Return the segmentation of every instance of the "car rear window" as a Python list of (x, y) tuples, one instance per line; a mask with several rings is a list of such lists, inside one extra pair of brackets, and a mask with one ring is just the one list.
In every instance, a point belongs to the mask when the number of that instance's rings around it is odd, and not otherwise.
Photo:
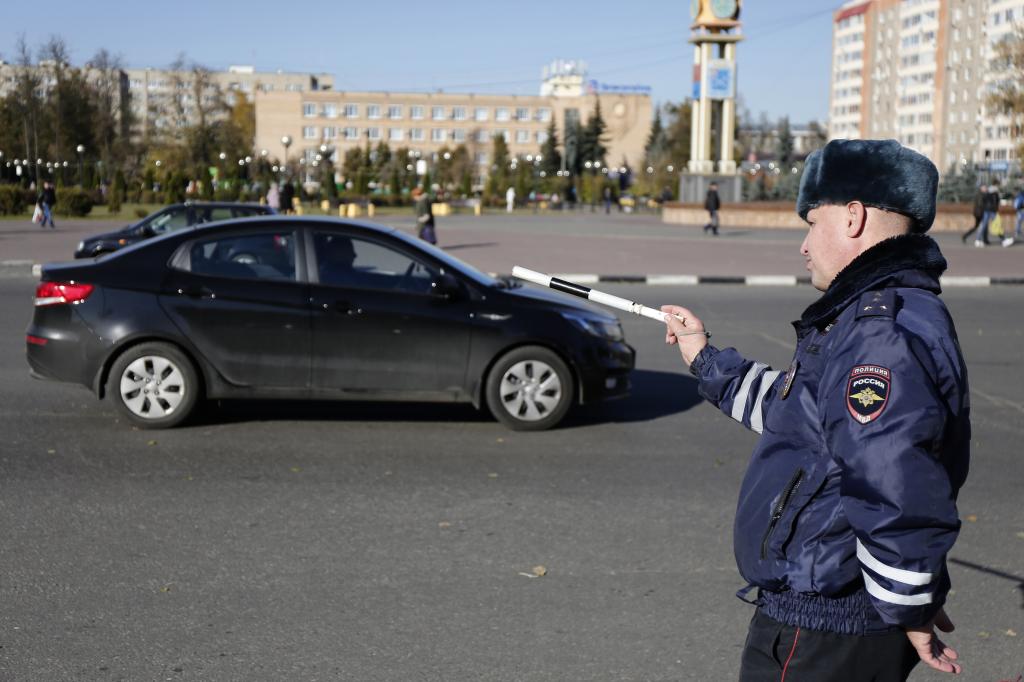
[(296, 280), (295, 235), (291, 232), (264, 232), (266, 233), (234, 235), (194, 242), (189, 249), (188, 270), (199, 275), (251, 279)]

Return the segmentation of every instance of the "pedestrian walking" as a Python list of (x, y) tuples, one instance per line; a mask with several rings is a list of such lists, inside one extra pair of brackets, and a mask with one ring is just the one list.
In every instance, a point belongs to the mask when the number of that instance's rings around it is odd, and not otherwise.
[(45, 181), (37, 199), (37, 204), (41, 207), (43, 215), (41, 227), (46, 228), (48, 223), (51, 229), (55, 229), (56, 226), (53, 217), (53, 210), (57, 202), (55, 188), (49, 181)]
[(606, 186), (603, 191), (603, 202), (605, 210), (606, 215), (610, 214), (610, 210), (612, 202), (612, 192), (610, 188)]
[(998, 186), (993, 184), (989, 186), (982, 201), (983, 216), (979, 227), (977, 236), (974, 243), (975, 247), (982, 248), (989, 245), (989, 230), (998, 213), (1000, 199), (999, 197)]
[(1022, 227), (1024, 227), (1024, 186), (1018, 189), (1013, 205), (1015, 213), (1015, 229), (1013, 235), (1007, 235), (1002, 242), (1002, 247), (1009, 247), (1022, 238)]
[(276, 212), (280, 212), (281, 204), (281, 194), (276, 182), (271, 182), (266, 197), (268, 206)]
[(974, 226), (961, 235), (962, 242), (966, 243), (967, 239), (979, 228), (984, 217), (984, 205), (987, 192), (987, 186), (983, 184), (979, 186), (975, 195), (972, 208), (972, 214), (974, 218)]
[(709, 221), (702, 230), (706, 233), (710, 231), (714, 236), (718, 236), (719, 220), (718, 213), (721, 205), (718, 193), (718, 186), (716, 182), (711, 182), (707, 193), (704, 206), (709, 214)]
[(506, 208), (507, 212), (511, 213), (514, 209), (516, 196), (516, 192), (514, 187), (510, 186), (506, 192)]
[(709, 344), (704, 323), (688, 308), (665, 305), (668, 344), (677, 345), (704, 398), (760, 436), (741, 486), (734, 528), (734, 545), (739, 571), (748, 584), (739, 594), (757, 606), (741, 657), (741, 681), (815, 680), (904, 681), (919, 660), (939, 671), (961, 672), (956, 651), (942, 642), (935, 632), (953, 630), (944, 608), (951, 583), (945, 560), (959, 532), (956, 496), (967, 475), (971, 434), (967, 374), (951, 317), (940, 298), (940, 276), (947, 266), (936, 242), (925, 234), (934, 221), (938, 171), (928, 158), (891, 140), (834, 140), (807, 158), (796, 211), (810, 225), (801, 249), (814, 287), (824, 293), (796, 321), (797, 347), (788, 371), (782, 372)]
[(290, 180), (286, 180), (282, 185), (280, 189), (280, 205), (284, 214), (293, 214), (293, 209), (295, 193), (295, 188)]
[(417, 187), (412, 191), (412, 196), (414, 200), (414, 207), (418, 228), (418, 234), (419, 238), (433, 245), (437, 244), (435, 221), (432, 209), (430, 198), (421, 187)]

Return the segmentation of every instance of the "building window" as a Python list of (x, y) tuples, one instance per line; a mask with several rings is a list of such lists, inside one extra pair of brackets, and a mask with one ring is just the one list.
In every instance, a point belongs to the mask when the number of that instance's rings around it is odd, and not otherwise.
[(410, 133), (410, 139), (413, 141), (424, 141), (424, 132), (422, 128), (414, 128), (409, 131)]
[(332, 126), (326, 126), (322, 128), (323, 139), (334, 139), (336, 136), (336, 128)]
[(445, 120), (445, 112), (443, 106), (432, 106), (431, 109), (431, 118), (436, 121), (441, 120)]
[(487, 130), (483, 129), (476, 130), (475, 140), (480, 143), (485, 143), (491, 141), (492, 137), (491, 133)]
[(344, 116), (347, 118), (355, 118), (359, 117), (359, 106), (355, 104), (345, 104), (344, 107)]
[(419, 105), (415, 105), (410, 107), (410, 115), (411, 119), (416, 120), (422, 120), (424, 117), (424, 107)]
[(431, 130), (431, 142), (443, 142), (447, 140), (447, 130), (443, 129), (435, 128)]
[(500, 129), (495, 131), (494, 130), (494, 135), (500, 135), (504, 139), (506, 143), (510, 141), (510, 135), (508, 129)]
[(315, 103), (303, 103), (303, 117), (316, 117), (317, 113), (317, 107)]
[(474, 157), (475, 163), (478, 165), (486, 165), (488, 162), (488, 154), (485, 152), (477, 152)]
[(545, 122), (550, 122), (551, 118), (551, 110), (548, 108), (539, 108), (536, 113), (538, 121)]
[(516, 131), (516, 143), (520, 144), (524, 144), (529, 143), (530, 139), (530, 132), (527, 130), (523, 130), (521, 129)]
[(345, 140), (352, 141), (358, 140), (359, 136), (359, 132), (358, 128), (354, 127), (346, 127), (343, 132), (343, 136)]
[(452, 116), (453, 120), (462, 121), (466, 120), (467, 116), (467, 112), (465, 107), (453, 107), (452, 112)]
[(538, 131), (536, 134), (536, 142), (542, 145), (548, 141), (548, 135), (547, 131)]
[(496, 109), (495, 120), (501, 122), (509, 121), (510, 118), (509, 109), (504, 107), (500, 107)]
[(367, 117), (371, 119), (381, 119), (381, 109), (380, 105), (371, 104), (367, 106)]
[(515, 120), (520, 121), (529, 121), (529, 109), (525, 107), (517, 107), (515, 111)]
[(457, 143), (465, 142), (466, 138), (466, 131), (460, 128), (452, 129), (452, 140)]
[(371, 127), (367, 129), (368, 139), (373, 140), (381, 140), (381, 129), (376, 127)]
[(392, 141), (400, 141), (404, 140), (404, 130), (400, 128), (389, 128), (388, 139)]
[(323, 105), (322, 114), (324, 117), (331, 118), (337, 118), (337, 105), (328, 103)]
[(398, 120), (402, 118), (402, 107), (398, 105), (390, 105), (387, 110), (387, 115), (389, 119), (394, 120)]
[(317, 126), (304, 126), (303, 129), (303, 139), (317, 139)]
[(474, 119), (479, 122), (483, 122), (489, 120), (489, 110), (485, 107), (477, 107), (474, 111)]

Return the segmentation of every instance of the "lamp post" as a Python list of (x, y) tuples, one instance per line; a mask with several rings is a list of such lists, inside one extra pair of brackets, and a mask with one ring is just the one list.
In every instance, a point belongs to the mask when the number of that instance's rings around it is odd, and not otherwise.
[(84, 187), (83, 155), (86, 149), (84, 145), (80, 144), (76, 146), (76, 151), (78, 155), (79, 175), (78, 179), (78, 183), (80, 187)]
[(292, 139), (289, 135), (285, 135), (281, 137), (281, 142), (284, 148), (284, 157), (282, 166), (287, 169), (288, 157), (288, 149), (292, 143)]

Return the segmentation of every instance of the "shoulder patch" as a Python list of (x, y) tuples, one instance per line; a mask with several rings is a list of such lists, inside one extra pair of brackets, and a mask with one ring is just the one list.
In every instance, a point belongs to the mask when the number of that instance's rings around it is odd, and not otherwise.
[(862, 294), (858, 301), (857, 306), (856, 318), (871, 317), (884, 317), (895, 318), (897, 304), (896, 291), (892, 289), (884, 289), (873, 291), (869, 291)]
[(866, 424), (877, 419), (881, 414), (887, 404), (891, 386), (891, 374), (890, 369), (874, 365), (859, 365), (852, 368), (849, 376), (846, 401), (849, 413), (859, 423)]

